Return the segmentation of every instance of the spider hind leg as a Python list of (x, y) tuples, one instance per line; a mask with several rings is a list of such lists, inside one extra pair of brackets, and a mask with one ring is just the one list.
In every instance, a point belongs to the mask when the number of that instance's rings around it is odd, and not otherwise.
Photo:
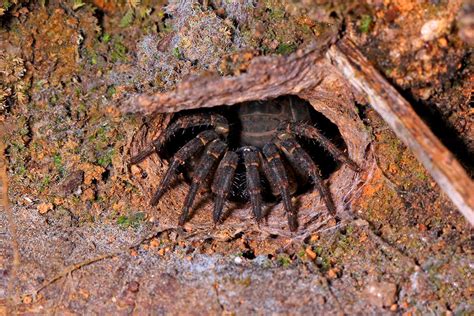
[(258, 153), (258, 149), (250, 146), (246, 146), (241, 148), (243, 154), (245, 167), (246, 171), (247, 189), (249, 195), (252, 208), (255, 217), (257, 221), (260, 221), (262, 217), (262, 205), (261, 186), (260, 175), (259, 171), (260, 163)]
[(325, 203), (327, 208), (331, 214), (336, 214), (336, 208), (331, 195), (329, 189), (322, 178), (320, 170), (314, 162), (306, 151), (300, 146), (296, 140), (290, 137), (286, 137), (286, 139), (277, 141), (277, 145), (289, 160), (291, 165), (295, 166), (299, 166), (308, 173), (321, 196)]
[(212, 191), (215, 195), (213, 217), (214, 223), (218, 223), (220, 220), (225, 201), (230, 191), (235, 172), (237, 167), (238, 161), (238, 156), (235, 152), (231, 151), (227, 151), (223, 158), (220, 162), (215, 175), (214, 180), (212, 184)]
[(277, 147), (272, 143), (264, 145), (263, 152), (267, 160), (270, 173), (270, 177), (267, 179), (272, 182), (271, 187), (278, 188), (281, 197), (283, 201), (284, 207), (287, 214), (288, 222), (291, 231), (296, 231), (298, 225), (297, 222), (297, 214), (293, 206), (291, 199), (288, 176)]
[(227, 146), (226, 144), (218, 139), (215, 139), (208, 145), (205, 154), (202, 156), (198, 165), (198, 168), (192, 180), (191, 185), (187, 194), (179, 221), (180, 226), (184, 225), (188, 217), (189, 211), (192, 206), (194, 200), (198, 190), (200, 186), (205, 180), (209, 174), (212, 168), (216, 161), (218, 161), (224, 152)]
[(153, 206), (157, 205), (158, 201), (167, 190), (169, 185), (175, 176), (177, 172), (178, 167), (184, 164), (187, 159), (193, 156), (203, 148), (210, 142), (218, 138), (217, 133), (211, 130), (199, 133), (195, 138), (191, 140), (178, 150), (174, 156), (167, 170), (151, 200), (150, 203)]

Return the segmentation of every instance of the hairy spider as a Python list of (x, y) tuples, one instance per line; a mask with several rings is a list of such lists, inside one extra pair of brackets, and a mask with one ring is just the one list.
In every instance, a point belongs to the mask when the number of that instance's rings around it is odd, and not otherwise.
[[(234, 112), (228, 107), (223, 110), (212, 110), (206, 113), (190, 112), (178, 115), (165, 131), (146, 148), (131, 159), (131, 164), (137, 164), (153, 153), (163, 153), (165, 148), (175, 148), (168, 168), (151, 200), (153, 206), (157, 204), (183, 166), (190, 166), (191, 182), (179, 221), (180, 226), (186, 222), (198, 189), (203, 186), (213, 173), (211, 190), (215, 197), (213, 219), (216, 224), (221, 221), (225, 200), (239, 197), (250, 201), (254, 217), (259, 221), (263, 218), (262, 208), (264, 191), (270, 191), (272, 195), (281, 198), (287, 215), (290, 231), (297, 230), (297, 212), (291, 200), (293, 194), (310, 179), (319, 192), (329, 212), (335, 214), (336, 207), (319, 168), (314, 160), (315, 154), (309, 152), (302, 146), (305, 140), (316, 141), (337, 161), (345, 163), (355, 171), (359, 170), (358, 166), (340, 149), (318, 130), (312, 123), (309, 105), (294, 97), (282, 97), (273, 100), (248, 102), (232, 108)], [(179, 133), (187, 133), (191, 136), (182, 144), (172, 144)]]

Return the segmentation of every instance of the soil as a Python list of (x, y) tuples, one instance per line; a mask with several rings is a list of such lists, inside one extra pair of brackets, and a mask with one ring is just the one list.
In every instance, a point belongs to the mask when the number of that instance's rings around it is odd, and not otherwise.
[(307, 100), (338, 126), (353, 158), (365, 168), (359, 175), (349, 175), (343, 165), (328, 179), (338, 201), (338, 217), (328, 215), (315, 192), (309, 192), (294, 199), (301, 208), (301, 220), (317, 211), (319, 221), (292, 234), (285, 225), (281, 205), (275, 205), (267, 223), (256, 225), (247, 206), (235, 206), (236, 211), (218, 228), (209, 221), (212, 202), (204, 191), (199, 197), (194, 216), (183, 228), (176, 225), (188, 185), (180, 180), (156, 209), (148, 205), (150, 191), (155, 188), (168, 163), (155, 155), (139, 166), (129, 166), (130, 155), (150, 139), (147, 129), (160, 134), (171, 115), (147, 115), (123, 112), (123, 106), (138, 95), (168, 91), (189, 78), (231, 77), (247, 73), (256, 57), (290, 56), (335, 25), (341, 34), (350, 37), (379, 70), (402, 93), (470, 173), (474, 175), (474, 115), (470, 102), (472, 90), (472, 51), (465, 38), (469, 31), (457, 20), (470, 14), (461, 1), (313, 1), (212, 1), (67, 1), (4, 1), (0, 6), (0, 120), (2, 189), (8, 188), (9, 205), (2, 197), (0, 220), (0, 313), (70, 313), (171, 314), (303, 314), (328, 313), (473, 314), (474, 243), (472, 228), (424, 169), (375, 112), (341, 83), (340, 106), (316, 103), (315, 95), (305, 94)]

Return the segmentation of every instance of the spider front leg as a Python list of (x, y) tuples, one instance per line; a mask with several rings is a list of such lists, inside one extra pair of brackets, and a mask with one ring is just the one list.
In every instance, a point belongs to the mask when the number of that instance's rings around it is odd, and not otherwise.
[(218, 114), (213, 113), (211, 114), (198, 114), (182, 116), (178, 118), (165, 129), (167, 130), (157, 138), (152, 141), (146, 148), (130, 159), (130, 164), (138, 164), (154, 152), (159, 152), (165, 142), (169, 140), (177, 131), (199, 126), (212, 126), (216, 132), (226, 138), (229, 132), (229, 126), (226, 118)]
[(216, 172), (214, 180), (212, 184), (212, 192), (216, 195), (214, 205), (213, 217), (214, 223), (218, 223), (220, 220), (225, 201), (230, 191), (237, 166), (238, 162), (238, 155), (234, 152), (228, 150), (220, 162)]
[(309, 124), (302, 122), (288, 122), (280, 127), (280, 131), (293, 134), (302, 137), (313, 139), (320, 143), (331, 155), (335, 160), (345, 163), (354, 171), (359, 172), (360, 170), (356, 163), (351, 160), (346, 153), (342, 151), (320, 132), (319, 129)]
[(276, 142), (277, 145), (283, 152), (293, 166), (299, 166), (309, 174), (326, 205), (330, 213), (335, 214), (336, 209), (329, 190), (321, 176), (319, 169), (306, 151), (300, 146), (296, 140), (288, 136), (283, 139), (281, 139)]
[(246, 170), (247, 190), (250, 196), (250, 200), (254, 215), (257, 221), (260, 221), (262, 214), (262, 207), (261, 186), (259, 170), (260, 165), (259, 163), (258, 150), (254, 147), (247, 146), (241, 148), (243, 152), (244, 162)]
[(193, 156), (210, 142), (218, 138), (218, 134), (214, 131), (210, 130), (211, 131), (204, 131), (199, 134), (195, 138), (191, 140), (178, 150), (171, 161), (170, 165), (160, 183), (157, 190), (153, 196), (150, 203), (153, 206), (157, 205), (158, 201), (166, 191), (168, 187), (175, 175), (179, 166), (184, 164), (187, 159)]
[(187, 194), (179, 221), (179, 225), (183, 226), (187, 219), (190, 209), (192, 205), (198, 189), (205, 180), (216, 161), (219, 159), (224, 152), (227, 146), (225, 143), (218, 139), (216, 139), (210, 143), (205, 153), (201, 158), (198, 164), (196, 173), (194, 174), (190, 188)]
[(279, 153), (277, 147), (272, 143), (264, 145), (263, 152), (267, 160), (271, 175), (268, 179), (271, 182), (273, 182), (272, 187), (279, 188), (280, 194), (287, 214), (289, 227), (291, 231), (296, 231), (297, 227), (297, 214), (295, 211), (291, 201), (291, 196), (289, 188), (289, 182), (287, 174)]

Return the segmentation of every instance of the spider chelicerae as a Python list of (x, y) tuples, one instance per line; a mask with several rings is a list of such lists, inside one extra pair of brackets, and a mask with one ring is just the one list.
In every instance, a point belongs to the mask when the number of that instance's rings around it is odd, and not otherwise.
[(291, 198), (299, 189), (312, 182), (322, 198), (329, 212), (335, 214), (336, 209), (331, 194), (320, 169), (315, 161), (325, 161), (317, 158), (326, 155), (324, 148), (335, 161), (346, 164), (355, 171), (359, 171), (358, 167), (341, 148), (337, 146), (314, 125), (314, 111), (309, 104), (293, 96), (285, 96), (273, 100), (247, 102), (235, 106), (201, 111), (186, 112), (178, 114), (161, 135), (142, 151), (130, 159), (131, 164), (137, 164), (155, 152), (170, 159), (170, 164), (151, 200), (153, 206), (157, 204), (178, 173), (186, 170), (190, 181), (190, 185), (178, 224), (183, 225), (187, 220), (194, 200), (199, 188), (209, 182), (214, 198), (213, 220), (216, 224), (222, 220), (225, 201), (229, 199), (249, 200), (255, 218), (259, 222), (264, 216), (262, 208), (264, 198), (272, 195), (281, 199), (287, 215), (290, 231), (297, 230), (297, 212)]

